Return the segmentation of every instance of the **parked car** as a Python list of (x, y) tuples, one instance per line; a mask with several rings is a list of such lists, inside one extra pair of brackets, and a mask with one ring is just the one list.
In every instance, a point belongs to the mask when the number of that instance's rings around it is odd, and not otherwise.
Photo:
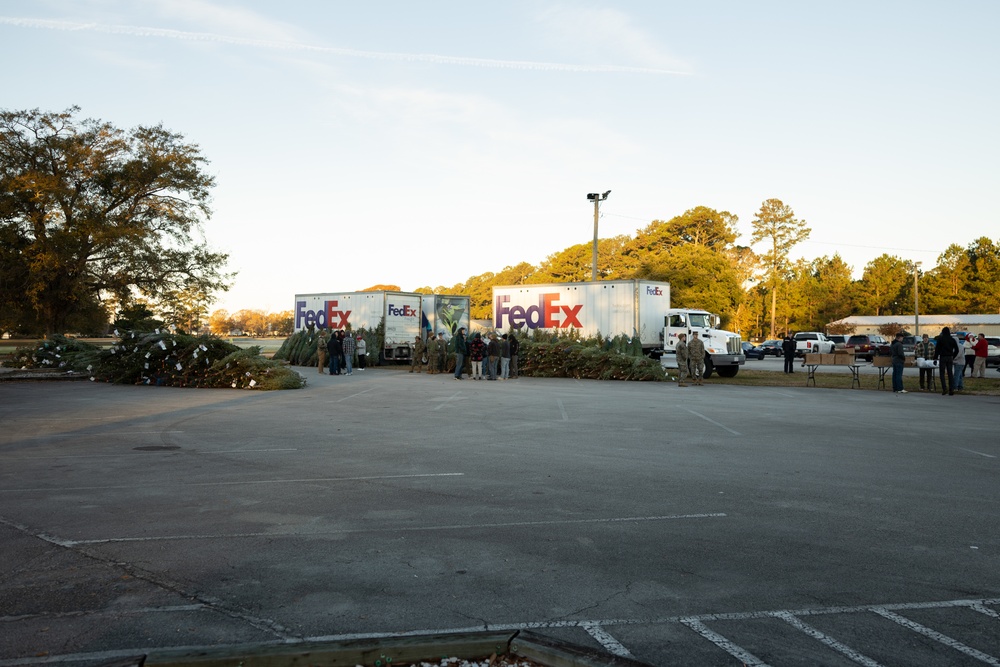
[(800, 332), (793, 335), (796, 345), (796, 349), (795, 356), (800, 357), (808, 353), (813, 353), (828, 354), (833, 352), (835, 345), (822, 332)]
[(919, 340), (916, 336), (910, 335), (905, 335), (902, 340), (903, 350), (905, 356), (913, 356), (914, 352), (914, 348)]
[(986, 339), (989, 345), (988, 350), (988, 354), (986, 364), (987, 367), (997, 366), (1000, 367), (1000, 337), (988, 337)]
[(828, 335), (827, 338), (834, 343), (836, 349), (845, 349), (848, 337), (849, 336), (843, 335), (832, 334), (834, 335)]
[(753, 345), (752, 343), (745, 341), (742, 344), (743, 351), (747, 359), (756, 359), (761, 360), (765, 358), (765, 354), (763, 349)]
[(782, 346), (782, 340), (775, 340), (771, 339), (765, 341), (756, 347), (762, 350), (764, 356), (777, 356), (779, 357), (783, 355)]
[(847, 348), (853, 348), (855, 357), (863, 357), (866, 361), (871, 362), (875, 356), (888, 356), (890, 353), (890, 343), (885, 337), (877, 334), (869, 335), (853, 335), (848, 339)]

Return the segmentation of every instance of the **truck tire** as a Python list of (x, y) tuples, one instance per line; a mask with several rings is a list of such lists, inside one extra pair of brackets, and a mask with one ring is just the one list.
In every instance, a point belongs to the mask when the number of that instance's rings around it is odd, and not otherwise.
[(706, 356), (705, 361), (705, 367), (703, 375), (703, 378), (707, 379), (710, 378), (713, 372), (714, 368), (711, 358)]
[(717, 368), (716, 370), (719, 376), (726, 378), (731, 378), (736, 376), (739, 370), (739, 365), (733, 365)]

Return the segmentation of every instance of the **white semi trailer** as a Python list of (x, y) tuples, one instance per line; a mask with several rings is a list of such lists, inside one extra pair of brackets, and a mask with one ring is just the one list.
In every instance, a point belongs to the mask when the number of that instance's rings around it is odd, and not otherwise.
[(499, 286), (493, 287), (493, 322), (496, 329), (569, 331), (576, 330), (583, 336), (615, 336), (621, 334), (639, 338), (645, 352), (654, 358), (667, 354), (666, 365), (677, 365), (673, 359), (678, 334), (698, 331), (706, 346), (706, 378), (714, 371), (725, 377), (734, 377), (745, 360), (739, 335), (717, 329), (719, 317), (703, 310), (670, 308), (670, 283), (644, 280), (613, 280), (592, 282)]
[(417, 335), (421, 335), (422, 297), (419, 293), (377, 291), (373, 292), (346, 292), (295, 295), (294, 328), (296, 332), (311, 327), (335, 330), (364, 328), (373, 331), (385, 319), (385, 332), (382, 359), (402, 361), (410, 359), (411, 345)]

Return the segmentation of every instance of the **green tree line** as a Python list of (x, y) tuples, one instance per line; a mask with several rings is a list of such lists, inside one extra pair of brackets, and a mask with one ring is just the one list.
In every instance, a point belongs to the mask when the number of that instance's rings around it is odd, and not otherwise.
[[(859, 280), (852, 279), (853, 269), (836, 253), (810, 260), (789, 261), (788, 256), (793, 247), (808, 236), (810, 229), (779, 199), (767, 199), (756, 216), (750, 245), (739, 244), (735, 215), (700, 205), (668, 220), (655, 220), (633, 234), (598, 240), (599, 279), (646, 279), (670, 282), (672, 306), (698, 308), (721, 314), (725, 326), (748, 338), (773, 337), (785, 331), (824, 330), (832, 322), (855, 314), (913, 316), (915, 274), (921, 314), (1000, 313), (1000, 244), (986, 237), (975, 239), (964, 247), (953, 243), (943, 250), (934, 267), (923, 267), (894, 255), (883, 254), (867, 263)], [(537, 266), (526, 262), (474, 276), (452, 286), (420, 287), (417, 292), (470, 295), (473, 319), (492, 319), (492, 286), (590, 280), (593, 245), (587, 241), (551, 254)]]

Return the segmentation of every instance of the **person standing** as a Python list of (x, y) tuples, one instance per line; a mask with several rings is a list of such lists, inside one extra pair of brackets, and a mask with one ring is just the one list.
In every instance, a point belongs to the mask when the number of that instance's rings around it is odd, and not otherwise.
[(500, 352), (500, 347), (497, 341), (497, 337), (495, 333), (490, 333), (489, 337), (490, 339), (487, 346), (488, 366), (488, 380), (495, 381), (497, 378), (497, 362)]
[(462, 378), (465, 357), (468, 353), (464, 326), (460, 327), (454, 339), (455, 359), (456, 366), (455, 369), (455, 380), (461, 380)]
[(905, 354), (902, 341), (904, 336), (902, 332), (897, 332), (890, 347), (890, 353), (892, 368), (892, 382), (893, 392), (897, 394), (908, 392), (903, 388), (903, 374), (905, 359)]
[(500, 354), (501, 370), (500, 379), (505, 380), (509, 378), (510, 358), (510, 345), (508, 335), (503, 333), (500, 346)]
[(794, 373), (793, 367), (796, 348), (796, 343), (789, 333), (786, 334), (782, 342), (782, 349), (784, 356), (784, 373)]
[(963, 353), (963, 348), (964, 346), (965, 365), (969, 372), (970, 377), (974, 376), (975, 360), (975, 348), (976, 338), (972, 333), (968, 333), (962, 340), (959, 340), (959, 354)]
[(956, 391), (964, 390), (964, 375), (966, 367), (966, 353), (971, 351), (973, 357), (972, 344), (964, 338), (956, 339), (958, 352), (954, 358), (953, 367), (954, 387)]
[(347, 332), (342, 342), (344, 357), (344, 363), (347, 375), (349, 376), (353, 374), (353, 359), (356, 348), (356, 343), (353, 335), (349, 332)]
[(688, 354), (691, 368), (693, 384), (700, 386), (703, 385), (703, 377), (705, 366), (705, 349), (703, 341), (699, 337), (697, 331), (693, 331), (690, 343), (688, 343)]
[(439, 351), (438, 340), (432, 333), (427, 341), (426, 346), (427, 370), (428, 374), (435, 374), (439, 372)]
[(356, 338), (356, 344), (358, 359), (358, 368), (361, 372), (366, 369), (366, 356), (367, 352), (366, 347), (366, 342), (361, 334), (358, 334)]
[(980, 333), (977, 340), (974, 345), (974, 352), (975, 356), (974, 367), (970, 377), (985, 379), (985, 370), (989, 344), (984, 333)]
[[(920, 358), (928, 362), (934, 358), (934, 344), (929, 338), (928, 334), (923, 334), (920, 342), (916, 343), (914, 350), (914, 358)], [(919, 370), (919, 382), (921, 390), (931, 390), (934, 383), (934, 369), (921, 367)]]
[(446, 369), (448, 350), (448, 346), (447, 341), (445, 341), (443, 332), (438, 332), (436, 341), (438, 353), (438, 368), (437, 366), (438, 373), (444, 373)]
[(469, 346), (469, 352), (472, 363), (472, 372), (471, 377), (476, 380), (483, 380), (483, 360), (486, 353), (486, 345), (482, 340), (481, 334), (477, 332)]
[(328, 350), (330, 358), (329, 365), (331, 375), (340, 375), (340, 364), (343, 351), (342, 340), (340, 337), (340, 332), (332, 332), (328, 345)]
[(417, 373), (421, 373), (423, 366), (423, 359), (425, 352), (425, 345), (423, 339), (420, 334), (417, 334), (411, 348), (411, 367), (409, 372), (413, 373), (415, 369)]
[(510, 363), (510, 375), (512, 379), (517, 379), (518, 377), (519, 341), (516, 334), (511, 334), (510, 339), (509, 338), (511, 352)]
[(678, 387), (687, 387), (685, 381), (690, 374), (689, 357), (688, 347), (685, 332), (678, 334), (678, 341), (675, 347), (675, 352), (678, 369)]
[(949, 327), (944, 327), (935, 342), (935, 358), (939, 364), (939, 373), (942, 386), (942, 395), (954, 395), (954, 373), (953, 363), (954, 359), (960, 352), (957, 342), (951, 335)]
[(327, 363), (328, 350), (326, 329), (322, 328), (319, 333), (317, 342), (318, 370), (318, 374), (323, 374), (323, 370)]

